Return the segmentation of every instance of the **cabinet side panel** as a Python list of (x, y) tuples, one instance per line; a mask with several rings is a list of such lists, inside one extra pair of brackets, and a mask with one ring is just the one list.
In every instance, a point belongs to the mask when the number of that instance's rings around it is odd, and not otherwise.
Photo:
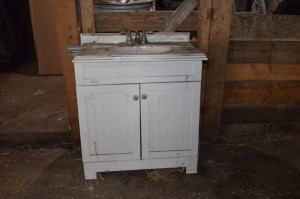
[(83, 161), (87, 161), (89, 159), (89, 155), (88, 134), (89, 136), (88, 132), (86, 112), (85, 99), (85, 87), (81, 86), (76, 86), (77, 99), (78, 107), (79, 126), (80, 128), (81, 148)]

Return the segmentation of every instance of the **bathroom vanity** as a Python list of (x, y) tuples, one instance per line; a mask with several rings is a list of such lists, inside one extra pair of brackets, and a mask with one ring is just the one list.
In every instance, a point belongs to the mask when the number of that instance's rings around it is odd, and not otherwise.
[[(105, 34), (92, 37), (82, 38), (89, 43), (83, 43), (74, 59), (81, 140), (85, 179), (97, 179), (96, 172), (127, 170), (186, 167), (186, 173), (197, 173), (199, 131), (200, 96), (202, 61), (206, 59), (205, 55), (189, 44), (189, 35), (180, 33), (165, 34), (152, 34), (148, 39), (151, 43), (135, 46), (124, 45), (125, 36), (117, 36), (109, 42), (105, 38)], [(121, 41), (115, 42), (118, 37)]]

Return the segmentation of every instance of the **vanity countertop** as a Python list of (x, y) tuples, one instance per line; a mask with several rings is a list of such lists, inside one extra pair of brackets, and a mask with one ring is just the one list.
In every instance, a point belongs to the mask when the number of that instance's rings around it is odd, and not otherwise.
[(82, 60), (131, 60), (129, 61), (138, 60), (148, 60), (173, 59), (196, 59), (207, 60), (206, 56), (200, 51), (188, 42), (158, 42), (156, 43), (152, 43), (140, 45), (129, 46), (123, 43), (112, 44), (104, 43), (87, 43), (82, 45), (74, 59), (74, 62), (79, 62)]

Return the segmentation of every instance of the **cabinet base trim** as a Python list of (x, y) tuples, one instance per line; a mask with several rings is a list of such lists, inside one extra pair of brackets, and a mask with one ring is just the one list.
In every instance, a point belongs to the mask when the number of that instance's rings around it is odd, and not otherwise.
[(96, 179), (97, 179), (97, 172), (123, 171), (130, 170), (154, 169), (171, 168), (182, 167), (186, 167), (186, 174), (190, 174), (197, 173), (197, 164), (198, 158), (196, 157), (187, 157), (183, 158), (179, 158), (159, 159), (141, 160), (125, 161), (103, 162), (95, 162), (83, 163), (84, 167), (85, 179), (89, 180)]

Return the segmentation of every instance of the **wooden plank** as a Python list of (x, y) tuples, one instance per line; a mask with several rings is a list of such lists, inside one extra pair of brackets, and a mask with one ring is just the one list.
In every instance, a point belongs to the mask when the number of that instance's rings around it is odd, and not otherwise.
[(212, 6), (212, 0), (201, 0), (199, 4), (199, 9), (198, 7), (199, 12), (198, 31), (198, 42), (199, 50), (201, 50), (204, 54), (208, 55), (209, 39), (211, 24), (211, 20), (209, 16), (208, 15), (208, 8), (209, 10)]
[(85, 33), (95, 33), (95, 26), (94, 9), (93, 0), (80, 0), (81, 14), (82, 32)]
[(216, 136), (220, 135), (220, 130), (221, 116), (223, 96), (224, 84), (225, 77), (226, 71), (226, 61), (229, 38), (232, 8), (232, 0), (213, 0), (214, 16), (211, 22), (210, 35), (209, 40), (208, 59), (209, 67), (208, 65), (207, 76), (206, 88), (205, 101), (206, 112), (204, 113), (203, 130), (204, 135), (212, 136)]
[(222, 114), (222, 123), (226, 124), (239, 123), (265, 123), (286, 122), (299, 122), (300, 120), (300, 106), (296, 107), (282, 108), (251, 108), (253, 107), (247, 108), (224, 108)]
[(60, 59), (60, 55), (57, 50), (59, 46), (57, 40), (58, 36), (56, 30), (55, 1), (51, 0), (46, 0), (42, 1), (38, 0), (29, 0), (30, 8), (32, 25), (37, 57), (39, 74), (42, 75), (58, 74), (62, 74), (62, 69), (63, 65)]
[(293, 80), (300, 80), (300, 64), (227, 64), (226, 79), (226, 81), (246, 81), (275, 80), (280, 80), (284, 81)]
[(299, 135), (300, 129), (300, 122), (277, 122), (275, 123), (245, 123), (223, 124), (222, 127), (222, 131), (224, 136), (235, 139), (237, 139), (240, 137), (247, 138), (252, 137), (256, 140), (259, 135), (270, 135), (274, 134), (279, 135), (291, 135), (295, 134)]
[(174, 12), (172, 15), (160, 29), (159, 31), (162, 32), (175, 32), (180, 25), (189, 15), (199, 3), (199, 0), (184, 0), (180, 5)]
[(207, 67), (207, 63), (204, 63), (203, 66), (202, 73), (201, 84), (201, 88), (200, 103), (201, 107), (200, 116), (200, 129), (202, 133), (203, 126), (204, 114), (206, 110), (205, 107), (205, 98), (206, 94), (205, 96), (206, 90), (206, 82), (207, 74), (206, 76), (207, 70), (204, 68)]
[(262, 41), (267, 40), (282, 40), (286, 41), (287, 39), (291, 41), (295, 40), (299, 42), (300, 34), (300, 16), (294, 15), (296, 16), (290, 15), (259, 15), (251, 13), (238, 13), (233, 15), (232, 19), (230, 36), (230, 40), (243, 40), (247, 41), (252, 40), (258, 40)]
[[(171, 11), (155, 11), (151, 12), (147, 11), (137, 11), (135, 12), (96, 12), (95, 14), (96, 32), (120, 32), (125, 30), (136, 31), (134, 30), (145, 31), (158, 31), (166, 22), (171, 16), (173, 12)], [(186, 19), (177, 29), (179, 31), (196, 31), (198, 23), (198, 11), (193, 11)]]
[(68, 56), (67, 47), (70, 46), (79, 45), (79, 33), (77, 27), (76, 15), (75, 0), (55, 0), (57, 32), (59, 45), (58, 51), (60, 55), (63, 66), (63, 70), (65, 86), (67, 97), (67, 101), (71, 127), (71, 136), (73, 141), (77, 141), (80, 139), (79, 128), (78, 115), (76, 94), (75, 85), (75, 80), (74, 69), (72, 61), (73, 57)]
[(300, 81), (256, 81), (254, 82), (250, 81), (245, 82), (226, 82), (225, 84), (223, 106), (225, 108), (261, 108), (272, 107), (276, 108), (293, 107), (298, 107), (300, 104)]
[(228, 54), (228, 58), (227, 63), (258, 63), (279, 64), (300, 64), (300, 42), (278, 42), (270, 41), (272, 42), (264, 41), (231, 41), (229, 44)]
[[(204, 54), (208, 55), (209, 38), (210, 30), (210, 25), (211, 21), (209, 17), (208, 16), (207, 10), (212, 7), (212, 0), (204, 0), (206, 1), (201, 0), (199, 3), (199, 9), (198, 7), (199, 12), (198, 29), (198, 44), (199, 50), (201, 50)], [(207, 72), (208, 64), (206, 61), (204, 64), (203, 62), (203, 67), (201, 83), (201, 103), (200, 126), (201, 132), (203, 129), (203, 124), (205, 109), (205, 102), (206, 90)]]

